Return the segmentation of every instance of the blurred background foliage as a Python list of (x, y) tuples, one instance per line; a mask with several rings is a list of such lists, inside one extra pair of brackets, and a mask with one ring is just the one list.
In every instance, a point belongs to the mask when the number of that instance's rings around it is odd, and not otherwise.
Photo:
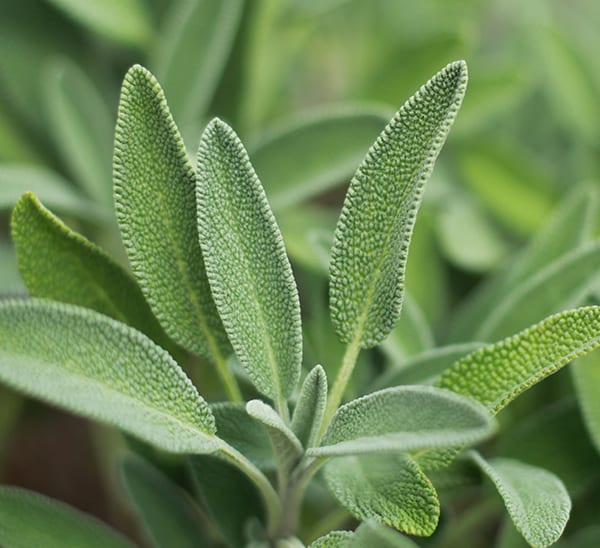
[[(22, 191), (33, 190), (48, 207), (124, 262), (112, 206), (112, 143), (121, 80), (128, 67), (139, 62), (157, 75), (192, 156), (205, 123), (216, 114), (230, 123), (245, 142), (277, 216), (298, 277), (303, 304), (306, 366), (320, 361), (332, 375), (343, 351), (329, 324), (326, 275), (330, 242), (346, 185), (365, 152), (390, 117), (425, 80), (450, 61), (464, 57), (470, 66), (470, 84), (464, 104), (426, 192), (410, 251), (407, 276), (408, 296), (399, 326), (381, 348), (362, 355), (351, 389), (355, 393), (402, 382), (426, 382), (459, 356), (477, 346), (509, 335), (555, 311), (599, 300), (600, 251), (597, 195), (600, 175), (600, 6), (596, 0), (449, 0), (443, 1), (341, 0), (0, 0), (0, 295), (25, 296), (9, 234), (10, 209)], [(566, 481), (576, 507), (564, 546), (600, 545), (600, 532), (590, 528), (600, 515), (599, 412), (590, 383), (600, 393), (596, 364), (582, 363), (574, 374), (563, 372), (528, 393), (501, 417), (506, 426), (499, 437), (497, 452), (550, 468)], [(51, 411), (3, 389), (0, 395), (0, 450), (3, 478), (69, 501), (127, 529), (108, 503), (110, 489), (90, 485), (88, 499), (71, 485), (86, 481), (90, 471), (78, 463), (64, 472), (65, 453), (89, 450), (94, 471), (110, 469), (104, 448), (118, 443), (103, 429), (88, 435), (82, 425), (55, 412), (54, 422), (65, 423), (59, 440), (45, 433)], [(485, 544), (498, 528), (498, 546), (519, 545), (509, 526), (499, 528), (499, 505), (475, 506), (463, 512), (463, 498), (451, 508), (436, 539), (443, 547), (465, 533)], [(60, 453), (63, 464), (46, 462), (47, 470), (61, 469), (67, 477), (57, 483), (31, 474), (43, 452)], [(193, 374), (210, 400), (222, 397), (211, 373), (196, 365)], [(577, 544), (579, 538), (592, 539), (592, 544)]]

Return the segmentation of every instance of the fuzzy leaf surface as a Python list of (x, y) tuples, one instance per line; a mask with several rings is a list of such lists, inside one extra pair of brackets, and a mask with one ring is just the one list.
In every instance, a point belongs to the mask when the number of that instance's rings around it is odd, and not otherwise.
[(89, 308), (135, 327), (157, 342), (166, 339), (163, 332), (134, 280), (99, 247), (71, 230), (41, 204), (34, 194), (28, 192), (17, 202), (12, 215), (12, 238), (17, 251), (19, 269), (29, 292), (34, 297), (46, 298)]
[(291, 268), (281, 235), (263, 189), (250, 163), (247, 153), (237, 135), (222, 121), (214, 118), (203, 133), (198, 154), (198, 228), (207, 271), (215, 301), (233, 347), (242, 365), (255, 385), (262, 393), (278, 402), (291, 395), (299, 379), (302, 353), (302, 343), (299, 299)]
[(130, 500), (154, 545), (158, 548), (167, 548), (174, 546), (185, 548), (192, 548), (208, 542), (205, 531), (199, 521), (198, 511), (190, 499), (181, 489), (158, 470), (137, 456), (128, 455), (121, 463), (121, 477)]
[(419, 536), (427, 536), (433, 533), (438, 523), (440, 509), (436, 491), (431, 483), (412, 458), (407, 455), (377, 455), (348, 456), (335, 459), (324, 466), (324, 475), (329, 488), (341, 504), (357, 518), (363, 520), (373, 518), (403, 532)]
[(553, 474), (541, 468), (534, 467), (515, 460), (499, 458), (486, 461), (477, 452), (470, 452), (471, 458), (495, 485), (503, 499), (515, 526), (532, 547), (546, 547), (556, 542), (561, 535), (567, 523), (571, 508), (571, 500), (562, 482)]
[(339, 456), (357, 454), (389, 452), (414, 452), (429, 449), (476, 444), (492, 434), (495, 428), (495, 421), (486, 409), (478, 403), (449, 391), (427, 386), (404, 386), (382, 390), (349, 402), (338, 409), (319, 447), (308, 450), (310, 456)]
[(133, 548), (133, 544), (98, 520), (58, 501), (20, 488), (1, 486), (0, 491), (0, 544), (8, 548), (23, 548), (37, 546), (48, 548), (62, 548), (66, 546), (84, 546), (90, 548)]
[(352, 531), (333, 531), (325, 535), (318, 538), (309, 545), (309, 548), (346, 548), (347, 544), (352, 538), (354, 534)]
[(168, 108), (165, 97), (156, 79), (144, 68), (137, 65), (129, 70), (123, 82), (116, 132), (114, 163), (115, 197), (118, 222), (133, 271), (152, 309), (168, 335), (185, 348), (199, 355), (210, 357), (215, 349), (226, 345), (226, 336), (212, 298), (197, 234), (194, 169), (188, 159), (183, 143)]
[(600, 388), (600, 356), (596, 353), (581, 358), (574, 363), (571, 369), (572, 376), (577, 394), (577, 398), (580, 406), (585, 424), (590, 438), (599, 454), (600, 452), (600, 400), (598, 396)]
[(403, 106), (376, 140), (351, 181), (336, 230), (332, 249), (330, 301), (332, 320), (341, 339), (345, 342), (358, 341), (361, 347), (371, 347), (382, 341), (393, 328), (398, 318), (403, 300), (406, 257), (417, 213), (422, 197), (424, 187), (462, 101), (467, 84), (467, 68), (465, 62), (455, 62), (442, 69)]
[(34, 300), (30, 301), (6, 301), (0, 305), (0, 379), (14, 388), (78, 414), (115, 426), (149, 443), (168, 451), (179, 453), (211, 453), (218, 449), (214, 419), (206, 402), (170, 355), (136, 330), (90, 310), (51, 301)]
[(296, 407), (293, 414), (291, 426), (292, 430), (305, 448), (313, 446), (315, 442), (320, 429), (326, 406), (328, 392), (327, 377), (324, 369), (320, 365), (316, 365), (308, 374), (302, 386)]
[(497, 343), (480, 349), (461, 359), (443, 373), (438, 382), (439, 386), (476, 399), (494, 413), (498, 412), (522, 392), (573, 360), (590, 352), (600, 346), (600, 307), (584, 307), (553, 315), (539, 323), (515, 335)]

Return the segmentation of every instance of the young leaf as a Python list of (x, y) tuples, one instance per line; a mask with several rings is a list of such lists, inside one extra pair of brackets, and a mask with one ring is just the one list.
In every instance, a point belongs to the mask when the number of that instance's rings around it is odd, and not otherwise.
[(326, 535), (318, 538), (309, 545), (309, 548), (346, 548), (349, 540), (353, 537), (354, 533), (350, 531), (332, 531)]
[(576, 358), (585, 355), (600, 346), (600, 307), (585, 307), (553, 315), (531, 327), (509, 338), (478, 350), (456, 362), (453, 366), (443, 373), (437, 385), (471, 397), (482, 403), (493, 413), (497, 413), (522, 392)]
[(428, 449), (476, 444), (492, 434), (495, 428), (495, 422), (489, 413), (478, 403), (449, 391), (426, 386), (407, 386), (387, 389), (367, 395), (342, 406), (335, 414), (319, 447), (308, 450), (310, 456), (337, 456), (370, 453), (393, 452), (414, 452)]
[(351, 105), (338, 109), (303, 114), (280, 124), (265, 134), (250, 150), (250, 157), (265, 186), (265, 190), (273, 209), (278, 210), (298, 203), (320, 194), (348, 180), (356, 170), (364, 156), (364, 152), (382, 130), (391, 114), (386, 110), (363, 105)]
[(0, 545), (7, 547), (27, 547), (62, 548), (66, 546), (84, 546), (88, 548), (134, 548), (132, 543), (96, 519), (60, 502), (20, 488), (1, 486), (0, 491)]
[(299, 460), (303, 453), (302, 445), (296, 436), (284, 422), (274, 409), (260, 400), (252, 400), (246, 404), (246, 410), (250, 416), (261, 422), (266, 429), (272, 442), (275, 456), (283, 470), (289, 470), (292, 465)]
[(357, 518), (363, 520), (374, 518), (405, 533), (420, 536), (430, 536), (437, 526), (440, 510), (437, 494), (431, 483), (412, 458), (407, 455), (398, 455), (369, 455), (341, 457), (327, 464), (324, 469), (325, 478), (330, 489), (341, 504)]
[(416, 544), (409, 538), (379, 523), (373, 519), (369, 519), (360, 524), (353, 536), (347, 543), (344, 548), (367, 548), (376, 546), (379, 548), (418, 548)]
[(135, 327), (157, 342), (166, 342), (166, 338), (134, 280), (117, 264), (97, 246), (71, 230), (41, 204), (34, 194), (26, 193), (17, 203), (13, 211), (11, 229), (13, 241), (17, 251), (19, 269), (29, 292), (32, 296), (51, 299), (92, 309)]
[(470, 455), (472, 459), (490, 479), (498, 490), (516, 527), (531, 546), (538, 547), (546, 547), (556, 542), (561, 535), (568, 520), (571, 508), (571, 501), (565, 487), (559, 479), (548, 471), (513, 460), (499, 458), (488, 461), (484, 460), (479, 454), (473, 451)]
[(198, 510), (194, 506), (192, 502), (177, 485), (173, 483), (158, 470), (140, 458), (129, 455), (121, 461), (121, 477), (131, 501), (140, 519), (153, 542), (157, 548), (168, 548), (172, 546), (193, 548), (201, 544), (208, 544), (205, 529), (200, 523)]
[(125, 245), (133, 271), (152, 309), (168, 334), (177, 342), (190, 351), (206, 357), (211, 357), (226, 344), (226, 337), (211, 295), (201, 250), (197, 239), (194, 170), (187, 157), (183, 143), (168, 109), (164, 95), (156, 79), (145, 69), (137, 65), (127, 72), (123, 85), (117, 124), (114, 163), (115, 197), (117, 216)]
[(600, 385), (600, 356), (596, 353), (586, 356), (576, 361), (571, 368), (571, 372), (584, 420), (589, 436), (599, 453), (600, 453), (600, 402), (598, 398), (598, 393)]
[(249, 161), (248, 155), (236, 134), (222, 121), (214, 119), (203, 133), (198, 154), (198, 181), (197, 190), (199, 234), (208, 274), (217, 307), (237, 356), (253, 382), (262, 393), (274, 399), (281, 414), (285, 407), (284, 398), (291, 396), (300, 376), (302, 348), (299, 299), (291, 269), (280, 232), (269, 206), (263, 189)]
[(362, 347), (371, 347), (382, 341), (395, 325), (403, 301), (406, 256), (418, 208), (420, 204), (424, 187), (462, 101), (467, 84), (467, 68), (465, 62), (455, 62), (442, 69), (404, 105), (380, 135), (360, 166), (350, 185), (336, 231), (332, 252), (330, 302), (333, 321), (339, 336), (344, 342), (358, 344)]
[(116, 426), (133, 435), (164, 450), (179, 453), (212, 453), (218, 449), (220, 440), (215, 437), (215, 423), (209, 407), (177, 364), (167, 353), (139, 332), (98, 313), (70, 305), (40, 300), (26, 301), (8, 301), (0, 304), (0, 379), (11, 386), (33, 396), (60, 406), (70, 411)]
[(308, 374), (302, 386), (296, 407), (293, 414), (291, 428), (294, 433), (305, 448), (311, 447), (315, 444), (321, 425), (324, 414), (327, 401), (327, 377), (324, 369), (320, 365), (316, 365)]

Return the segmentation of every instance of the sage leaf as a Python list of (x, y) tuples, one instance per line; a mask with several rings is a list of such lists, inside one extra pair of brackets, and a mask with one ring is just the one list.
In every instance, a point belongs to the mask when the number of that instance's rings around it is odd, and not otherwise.
[(66, 546), (85, 546), (89, 548), (133, 548), (133, 544), (98, 520), (60, 502), (20, 488), (1, 486), (0, 491), (0, 545), (7, 547), (25, 547), (42, 546), (46, 548), (62, 548)]
[(219, 449), (220, 442), (216, 436), (214, 419), (207, 404), (190, 381), (169, 354), (137, 331), (98, 313), (71, 305), (41, 300), (7, 301), (0, 304), (0, 380), (27, 394), (58, 405), (68, 410), (114, 426), (164, 450), (179, 453), (211, 453)]
[(163, 332), (134, 280), (100, 248), (80, 235), (72, 231), (42, 205), (34, 194), (26, 193), (17, 203), (13, 211), (11, 226), (12, 237), (17, 253), (19, 270), (31, 296), (51, 299), (92, 309), (135, 327), (160, 344), (168, 343)]
[(27, 292), (19, 272), (17, 265), (17, 261), (14, 247), (6, 243), (0, 243), (0, 264), (3, 266), (0, 269), (0, 297), (19, 294), (23, 295)]
[(318, 538), (309, 545), (309, 548), (346, 548), (348, 541), (353, 537), (354, 533), (350, 531), (333, 531), (325, 535)]
[(373, 519), (369, 519), (360, 524), (351, 539), (346, 543), (345, 548), (368, 548), (377, 546), (379, 548), (418, 548), (416, 544), (409, 538), (379, 523)]
[(497, 343), (480, 349), (461, 359), (443, 373), (437, 384), (441, 387), (469, 396), (479, 401), (494, 413), (498, 412), (525, 390), (559, 369), (571, 361), (588, 353), (600, 346), (600, 307), (584, 307), (554, 315), (531, 327), (515, 335)]
[(356, 170), (364, 156), (364, 152), (383, 129), (391, 114), (386, 109), (377, 109), (367, 105), (356, 104), (323, 111), (308, 112), (281, 122), (263, 134), (255, 144), (249, 148), (251, 159), (263, 183), (271, 206), (277, 211), (314, 197), (348, 180)]
[(405, 454), (382, 454), (376, 455), (350, 456), (338, 458), (324, 466), (324, 476), (330, 489), (339, 502), (357, 518), (363, 520), (374, 518), (383, 523), (406, 533), (419, 536), (430, 536), (436, 528), (439, 519), (440, 509), (436, 491), (431, 483), (412, 458)]
[(305, 448), (311, 447), (315, 444), (321, 425), (325, 411), (327, 400), (327, 377), (325, 371), (322, 366), (317, 365), (308, 374), (302, 386), (296, 407), (292, 417), (291, 429)]
[(347, 343), (353, 342), (363, 347), (371, 347), (382, 341), (393, 328), (399, 315), (403, 299), (406, 256), (417, 213), (422, 197), (424, 187), (462, 101), (467, 84), (467, 68), (465, 62), (455, 62), (442, 69), (404, 105), (380, 135), (368, 153), (351, 182), (336, 230), (332, 249), (330, 301), (332, 320), (341, 339)]
[(561, 535), (568, 520), (571, 508), (571, 501), (565, 487), (559, 479), (548, 471), (509, 459), (498, 458), (486, 461), (477, 452), (470, 452), (471, 458), (492, 481), (503, 499), (513, 523), (530, 545), (536, 547), (546, 547), (556, 542)]
[(257, 388), (264, 394), (274, 399), (281, 414), (284, 405), (283, 400), (291, 395), (297, 385), (301, 367), (302, 345), (299, 299), (291, 268), (280, 232), (269, 206), (263, 189), (249, 161), (248, 155), (239, 139), (230, 127), (218, 119), (214, 119), (207, 127), (201, 139), (198, 155), (198, 228), (207, 271), (215, 301), (233, 347), (242, 365)]
[(572, 377), (574, 382), (578, 400), (589, 436), (599, 454), (600, 452), (600, 402), (598, 398), (598, 392), (600, 385), (600, 358), (596, 352), (583, 357), (575, 361), (571, 368)]
[(122, 480), (130, 499), (154, 546), (158, 548), (168, 548), (174, 546), (185, 548), (193, 548), (201, 544), (208, 544), (205, 528), (200, 523), (198, 510), (188, 496), (175, 484), (154, 467), (140, 458), (130, 454), (122, 460), (120, 468)]
[(490, 436), (494, 432), (495, 422), (487, 411), (478, 403), (449, 391), (427, 386), (405, 386), (382, 390), (352, 401), (340, 407), (333, 417), (319, 448), (308, 449), (308, 455), (316, 457), (388, 452), (415, 452), (433, 448), (456, 447), (475, 444)]
[(185, 348), (199, 355), (212, 358), (226, 343), (226, 336), (211, 296), (200, 246), (197, 239), (194, 170), (187, 157), (183, 143), (168, 109), (164, 95), (156, 79), (143, 67), (136, 65), (130, 69), (124, 79), (117, 123), (114, 162), (115, 198), (118, 222), (133, 271), (153, 311), (167, 333)]

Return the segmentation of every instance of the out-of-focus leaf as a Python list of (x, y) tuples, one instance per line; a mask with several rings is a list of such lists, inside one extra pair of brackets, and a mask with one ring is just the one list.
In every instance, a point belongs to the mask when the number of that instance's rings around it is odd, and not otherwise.
[(393, 114), (388, 109), (378, 108), (357, 104), (298, 115), (267, 132), (250, 149), (250, 156), (257, 172), (264, 184), (267, 195), (274, 210), (279, 210), (318, 195), (348, 180), (357, 169), (367, 150)]
[(79, 546), (89, 548), (133, 548), (132, 544), (118, 533), (96, 519), (60, 502), (20, 488), (2, 486), (0, 490), (0, 544), (7, 548), (37, 546), (47, 548), (62, 548), (66, 546)]
[(579, 403), (585, 424), (591, 440), (595, 446), (597, 451), (600, 452), (600, 357), (597, 352), (583, 357), (576, 361), (572, 366), (571, 371)]
[(351, 539), (349, 539), (344, 548), (369, 548), (377, 546), (379, 548), (418, 548), (416, 544), (410, 539), (394, 530), (379, 523), (375, 519), (370, 519), (360, 524)]
[(346, 548), (348, 542), (353, 536), (353, 532), (349, 531), (333, 531), (319, 538), (312, 542), (309, 546), (309, 548)]
[(93, 2), (81, 2), (77, 0), (47, 0), (75, 21), (92, 31), (96, 32), (108, 39), (129, 46), (144, 47), (149, 40), (152, 31), (144, 3), (140, 0), (101, 0)]
[(20, 294), (26, 294), (26, 289), (20, 275), (17, 265), (16, 255), (13, 247), (0, 242), (0, 296)]

